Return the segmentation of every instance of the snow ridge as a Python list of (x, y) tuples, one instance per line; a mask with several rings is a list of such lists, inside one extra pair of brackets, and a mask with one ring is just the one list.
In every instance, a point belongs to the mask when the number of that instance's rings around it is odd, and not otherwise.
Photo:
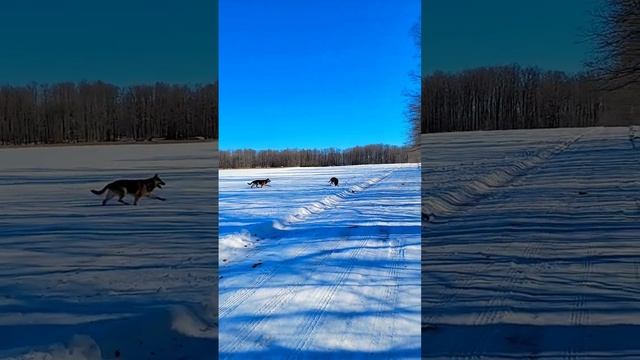
[(380, 176), (373, 178), (359, 184), (352, 186), (346, 190), (340, 192), (336, 194), (328, 195), (320, 200), (299, 208), (295, 210), (281, 221), (274, 221), (274, 227), (281, 229), (285, 226), (290, 225), (304, 221), (310, 216), (335, 207), (341, 202), (357, 193), (365, 190), (371, 186), (376, 184), (390, 176), (393, 171), (390, 171)]
[[(222, 232), (235, 233), (245, 230), (256, 242), (253, 248), (242, 248), (245, 252), (241, 258), (221, 260), (220, 272), (219, 311), (220, 337), (219, 358), (225, 359), (268, 358), (296, 359), (307, 358), (419, 358), (420, 304), (420, 240), (418, 216), (420, 209), (420, 166), (402, 164), (358, 166), (335, 168), (276, 169), (268, 171), (273, 178), (281, 177), (283, 185), (273, 191), (253, 192), (249, 197), (235, 187), (236, 179), (247, 174), (239, 171), (223, 173), (221, 189), (230, 189), (226, 195), (222, 190), (223, 202), (229, 209), (221, 224)], [(346, 184), (338, 187), (322, 186), (299, 186), (334, 175), (339, 176)], [(256, 206), (256, 210), (247, 210), (246, 206)], [(262, 176), (257, 170), (253, 175)]]
[(424, 201), (422, 209), (424, 222), (431, 222), (437, 217), (452, 213), (459, 210), (460, 208), (476, 202), (492, 193), (494, 189), (503, 187), (514, 181), (517, 178), (522, 176), (543, 163), (555, 155), (565, 150), (584, 136), (584, 134), (580, 134), (565, 141), (557, 145), (534, 153), (524, 159), (516, 161), (510, 165), (496, 170), (472, 180), (466, 182), (456, 189), (452, 191), (440, 192), (437, 194), (429, 194)]
[(635, 143), (638, 141), (640, 142), (640, 126), (630, 126), (629, 129), (629, 139), (634, 150), (640, 149), (640, 145)]
[(329, 195), (307, 205), (297, 208), (283, 218), (261, 223), (251, 225), (241, 231), (224, 235), (220, 238), (219, 259), (224, 259), (225, 262), (230, 262), (241, 254), (254, 247), (256, 239), (277, 238), (282, 231), (288, 230), (291, 225), (303, 222), (313, 215), (318, 214), (335, 207), (340, 203), (349, 198), (389, 177), (393, 173), (393, 169), (381, 175), (367, 180), (335, 194)]

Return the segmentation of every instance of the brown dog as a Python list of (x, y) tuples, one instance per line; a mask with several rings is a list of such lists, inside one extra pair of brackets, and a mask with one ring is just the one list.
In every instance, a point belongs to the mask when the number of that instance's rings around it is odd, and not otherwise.
[(155, 188), (161, 188), (165, 184), (156, 173), (153, 178), (134, 180), (119, 180), (109, 183), (101, 191), (91, 190), (91, 192), (97, 195), (101, 195), (106, 191), (107, 193), (101, 205), (105, 205), (111, 199), (117, 195), (118, 197), (118, 201), (126, 205), (130, 205), (122, 199), (128, 194), (134, 195), (134, 205), (136, 205), (140, 198), (144, 196), (158, 200), (165, 201), (166, 199), (151, 194)]

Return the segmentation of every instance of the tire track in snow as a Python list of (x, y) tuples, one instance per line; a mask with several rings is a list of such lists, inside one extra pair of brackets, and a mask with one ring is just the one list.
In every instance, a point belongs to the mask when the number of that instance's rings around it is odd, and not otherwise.
[[(469, 289), (469, 296), (460, 296), (461, 300), (444, 308), (468, 310), (451, 325), (469, 321), (482, 305), (479, 301), (489, 301), (492, 294), (484, 289), (493, 290), (506, 271), (511, 256), (520, 257), (527, 242), (540, 242), (544, 244), (539, 255), (515, 261), (526, 272), (522, 288), (514, 288), (514, 296), (505, 294), (515, 314), (506, 316), (493, 326), (468, 328), (468, 332), (448, 332), (434, 333), (441, 343), (432, 343), (434, 354), (460, 353), (466, 347), (476, 346), (475, 339), (460, 345), (449, 340), (455, 336), (483, 338), (484, 332), (493, 333), (491, 343), (477, 358), (532, 358), (637, 357), (633, 326), (619, 332), (611, 331), (621, 322), (625, 323), (637, 315), (638, 307), (633, 297), (638, 277), (637, 254), (633, 232), (637, 227), (638, 206), (633, 203), (638, 193), (637, 173), (638, 163), (625, 129), (598, 128), (594, 135), (580, 141), (570, 149), (530, 172), (521, 185), (495, 191), (500, 196), (452, 214), (452, 219), (437, 219), (426, 227), (434, 229), (434, 242), (438, 247), (429, 262), (440, 278), (432, 278), (433, 288), (439, 290), (460, 282), (469, 273), (477, 270), (463, 257), (449, 256), (445, 250), (465, 247), (464, 241), (455, 244), (456, 225), (468, 219), (472, 225), (463, 235), (469, 242), (469, 251), (484, 253), (486, 248), (500, 252), (500, 258), (506, 260), (505, 266), (489, 269), (487, 279), (476, 289)], [(438, 174), (474, 177), (472, 172), (457, 173), (450, 169)], [(504, 233), (515, 229), (513, 242), (505, 242)], [(479, 275), (485, 261), (479, 256), (475, 261)], [(495, 231), (483, 231), (474, 236), (474, 229), (484, 230), (496, 223)], [(615, 337), (614, 345), (608, 345), (607, 336)], [(619, 311), (626, 319), (610, 315)], [(435, 298), (431, 295), (426, 296), (425, 303)], [(455, 268), (457, 260), (462, 268)], [(590, 326), (596, 323), (608, 326)], [(465, 169), (474, 170), (472, 164)], [(477, 143), (484, 144), (480, 138)]]
[(287, 226), (306, 221), (310, 216), (315, 215), (330, 209), (335, 208), (338, 204), (360, 192), (361, 192), (387, 178), (395, 171), (391, 170), (381, 176), (373, 178), (359, 184), (351, 186), (351, 187), (339, 193), (326, 196), (320, 200), (299, 208), (283, 219), (279, 224)]
[[(509, 295), (513, 294), (516, 286), (523, 283), (526, 277), (524, 272), (518, 270), (515, 264), (511, 264), (504, 281), (498, 284), (498, 290), (489, 301), (489, 309), (477, 315), (472, 325), (480, 325), (495, 324), (506, 315), (513, 312), (512, 309), (505, 309)], [(484, 335), (483, 340), (479, 342), (480, 347), (472, 350), (464, 359), (479, 359), (483, 357), (487, 349), (487, 345), (492, 341), (501, 341), (502, 339), (496, 340), (497, 333), (492, 333)], [(524, 249), (521, 254), (523, 259), (528, 260), (539, 256), (542, 252), (544, 245), (542, 242), (527, 242)], [(574, 144), (584, 136), (583, 134), (576, 137), (560, 146), (545, 159), (545, 162), (553, 156), (557, 155), (561, 152), (568, 150), (570, 146)], [(529, 168), (527, 172), (522, 174), (508, 182), (505, 186), (509, 184), (515, 184), (523, 182), (533, 169), (542, 165), (542, 162), (534, 167)], [(508, 192), (504, 193), (496, 193), (502, 202), (509, 203), (512, 199)], [(554, 209), (548, 212), (552, 213), (561, 205), (557, 205)], [(535, 357), (535, 354), (529, 354), (530, 357)], [(493, 271), (490, 273), (497, 273)]]
[[(279, 310), (295, 298), (296, 292), (293, 287), (300, 284), (292, 284), (281, 289), (266, 302), (255, 311), (260, 317), (242, 326), (240, 330), (235, 329), (241, 335), (237, 337), (232, 341), (221, 345), (220, 351), (227, 354), (223, 359), (229, 359), (235, 357), (234, 353), (239, 347), (248, 342), (257, 343), (268, 343), (270, 339), (265, 339), (265, 336), (258, 336), (255, 340), (251, 340), (254, 335), (265, 321), (269, 320), (270, 316)], [(355, 261), (366, 247), (369, 238), (365, 238), (352, 253), (349, 257), (349, 266), (343, 269), (337, 274), (337, 280), (331, 281), (331, 286), (327, 288), (322, 286), (318, 287), (308, 296), (312, 298), (320, 298), (320, 306), (321, 310), (315, 312), (311, 320), (305, 318), (299, 323), (301, 324), (294, 333), (300, 338), (308, 340), (312, 331), (316, 328), (326, 309), (336, 292), (342, 285), (355, 266)], [(340, 239), (337, 244), (332, 242), (321, 248), (319, 252), (325, 253), (324, 255), (315, 260), (310, 267), (317, 268), (335, 254), (330, 249), (338, 248), (352, 236), (353, 227), (341, 234), (337, 237)], [(313, 323), (311, 326), (305, 325), (311, 322)], [(293, 258), (289, 262), (297, 260)]]
[[(530, 158), (518, 162), (510, 167), (496, 170), (469, 183), (464, 185), (455, 194), (444, 194), (443, 198), (433, 197), (423, 202), (423, 208), (442, 209), (437, 215), (433, 211), (428, 211), (428, 218), (423, 218), (423, 222), (427, 222), (435, 216), (451, 213), (457, 211), (461, 208), (482, 199), (490, 198), (494, 195), (496, 190), (507, 186), (523, 179), (534, 169), (540, 166), (554, 156), (566, 150), (572, 145), (581, 139), (585, 134), (580, 134), (550, 149), (546, 149), (538, 152), (526, 151)], [(477, 278), (476, 274), (483, 274), (493, 267), (492, 263), (487, 263), (476, 272), (468, 274), (465, 279), (436, 304), (444, 305), (456, 300)], [(475, 325), (483, 324), (497, 317), (497, 310), (480, 313), (474, 321)], [(429, 327), (434, 321), (436, 315), (432, 313), (424, 318), (423, 327)], [(528, 245), (524, 250), (524, 254), (533, 253), (539, 253), (541, 249), (537, 247), (533, 249)], [(490, 309), (499, 306), (498, 301), (495, 296), (489, 302)], [(512, 277), (516, 275), (510, 270), (507, 275), (508, 281), (513, 281)]]
[(326, 310), (335, 295), (355, 266), (355, 262), (353, 260), (357, 259), (366, 247), (370, 239), (368, 236), (352, 253), (349, 259), (349, 265), (340, 272), (332, 283), (327, 289), (323, 287), (319, 287), (315, 289), (312, 297), (320, 299), (318, 309), (301, 321), (296, 329), (297, 339), (293, 348), (293, 354), (288, 358), (298, 358), (299, 353), (304, 352), (309, 346), (312, 340), (312, 334), (314, 333), (321, 321), (326, 315)]
[[(382, 175), (353, 186), (337, 194), (327, 196), (320, 200), (298, 209), (280, 221), (274, 221), (274, 228), (282, 231), (281, 235), (286, 233), (284, 226), (289, 226), (299, 224), (305, 221), (310, 217), (335, 207), (341, 202), (374, 185), (390, 176), (394, 172), (392, 170)], [(221, 352), (231, 353), (244, 343), (249, 340), (263, 322), (273, 313), (294, 298), (296, 292), (290, 287), (286, 287), (268, 300), (256, 313), (262, 314), (260, 318), (253, 321), (241, 331), (243, 335), (232, 342), (222, 345)], [(219, 306), (219, 320), (227, 317), (244, 302), (256, 293), (261, 286), (278, 274), (278, 270), (287, 264), (285, 262), (275, 266), (263, 266), (261, 272), (252, 283), (230, 295), (228, 299)], [(333, 254), (329, 250), (335, 248), (335, 244), (326, 244), (319, 251), (327, 253), (319, 259), (320, 263)], [(295, 254), (287, 263), (295, 261), (298, 256), (304, 254), (309, 249), (317, 246), (310, 243), (298, 250)], [(338, 238), (342, 239), (349, 237), (338, 233)], [(264, 252), (259, 250), (254, 256)], [(272, 234), (270, 229), (266, 234)], [(263, 340), (259, 337), (257, 342)]]
[[(225, 359), (235, 356), (232, 353), (240, 347), (244, 343), (248, 342), (256, 332), (259, 326), (267, 320), (274, 313), (292, 300), (295, 296), (294, 286), (287, 286), (282, 288), (266, 302), (253, 312), (259, 315), (260, 317), (243, 325), (241, 330), (238, 331), (241, 335), (230, 342), (221, 345), (220, 351), (224, 353), (229, 353)], [(317, 263), (322, 263), (328, 257), (332, 255), (329, 250), (335, 247), (335, 244), (326, 243), (319, 251), (325, 253)], [(278, 272), (276, 270), (284, 266), (284, 264), (274, 268), (270, 273), (271, 277), (275, 276)], [(249, 296), (254, 294), (258, 290), (259, 286), (251, 286)], [(296, 253), (296, 256), (288, 260), (287, 263), (295, 262), (297, 256), (303, 252)], [(265, 342), (263, 337), (258, 337), (253, 343)], [(346, 230), (344, 233), (339, 235), (341, 239), (347, 237), (348, 233)], [(239, 302), (234, 309), (241, 305)], [(310, 246), (305, 247), (305, 249), (309, 248)]]
[[(315, 312), (300, 323), (295, 332), (297, 335), (298, 340), (293, 347), (294, 351), (289, 358), (299, 358), (297, 354), (305, 351), (312, 345), (313, 339), (313, 334), (321, 323), (322, 319), (326, 316), (326, 310), (331, 303), (337, 292), (345, 281), (349, 276), (355, 266), (355, 260), (358, 259), (363, 252), (367, 251), (367, 245), (371, 241), (371, 237), (366, 235), (365, 239), (351, 254), (348, 267), (339, 273), (336, 280), (332, 281), (332, 285), (328, 289), (320, 288), (315, 289), (314, 293), (319, 293), (321, 299), (319, 308)], [(384, 303), (396, 303), (399, 295), (399, 284), (398, 279), (402, 261), (404, 258), (404, 248), (400, 247), (398, 241), (390, 242), (390, 235), (389, 230), (383, 227), (382, 233), (378, 234), (382, 242), (390, 244), (389, 255), (392, 260), (392, 264), (386, 274), (388, 279), (392, 280), (394, 285), (387, 287), (384, 298), (378, 303), (380, 305), (376, 311), (374, 326), (382, 321), (382, 314), (385, 308)], [(381, 328), (374, 338), (373, 343), (379, 343), (382, 333)], [(377, 182), (389, 177), (393, 171), (391, 171), (382, 176)], [(355, 227), (356, 230), (361, 227)]]
[[(240, 305), (250, 297), (265, 283), (276, 275), (279, 269), (286, 265), (283, 262), (278, 265), (263, 265), (260, 270), (254, 281), (247, 285), (243, 288), (236, 291), (227, 298), (224, 302), (219, 305), (219, 319), (221, 320), (227, 317), (232, 312), (237, 309)], [(305, 253), (308, 249), (312, 247), (312, 244), (307, 244), (294, 253), (294, 258)]]
[[(586, 308), (587, 296), (585, 295), (586, 289), (591, 278), (593, 261), (592, 260), (596, 253), (590, 240), (582, 244), (585, 248), (585, 255), (584, 260), (581, 265), (581, 277), (577, 284), (579, 287), (576, 292), (575, 299), (574, 299), (569, 320), (571, 326), (579, 326), (588, 325), (590, 321), (590, 311)], [(572, 340), (569, 344), (569, 348), (563, 357), (564, 359), (575, 360), (582, 358), (580, 354), (584, 352), (585, 348), (584, 339)], [(567, 207), (573, 207), (576, 200), (575, 196), (567, 203)]]
[[(340, 203), (354, 196), (372, 186), (389, 177), (395, 170), (390, 170), (381, 176), (372, 178), (361, 183), (352, 186), (336, 194), (329, 195), (311, 203), (294, 210), (288, 215), (283, 218), (247, 226), (243, 231), (229, 234), (222, 236), (222, 238), (231, 237), (245, 237), (248, 232), (252, 238), (267, 239), (277, 239), (282, 238), (288, 227), (300, 223), (304, 223), (309, 217), (334, 208)], [(252, 255), (260, 255), (263, 251), (255, 250)]]
[[(339, 193), (327, 196), (318, 201), (299, 208), (283, 219), (274, 221), (270, 227), (264, 224), (260, 224), (253, 229), (258, 231), (262, 230), (263, 234), (256, 234), (259, 238), (264, 239), (274, 236), (283, 235), (287, 228), (286, 226), (302, 223), (307, 220), (310, 216), (315, 215), (335, 207), (344, 200), (354, 196), (372, 186), (389, 177), (395, 170), (391, 170), (381, 176), (370, 179), (364, 182), (350, 187), (350, 188)], [(219, 319), (222, 319), (234, 310), (247, 299), (253, 295), (258, 288), (273, 277), (281, 266), (269, 267), (263, 266), (259, 274), (251, 284), (229, 296), (219, 307)], [(309, 244), (297, 250), (294, 258), (303, 253), (313, 245)], [(264, 250), (257, 250), (251, 255), (255, 258), (259, 258), (264, 252)], [(281, 241), (283, 236), (278, 236)]]
[[(563, 142), (556, 146), (539, 151), (523, 160), (519, 160), (509, 166), (499, 168), (487, 174), (481, 176), (473, 180), (465, 182), (457, 190), (431, 194), (422, 194), (427, 198), (423, 200), (423, 222), (431, 222), (435, 218), (449, 214), (454, 213), (460, 209), (478, 202), (478, 201), (491, 195), (495, 190), (506, 186), (529, 173), (533, 169), (544, 163), (554, 156), (566, 150), (572, 145), (583, 137), (587, 133), (583, 133)], [(427, 167), (423, 167), (423, 171), (426, 171)], [(429, 186), (429, 183), (422, 185)]]
[[(493, 265), (489, 263), (485, 263), (481, 268), (477, 269), (477, 273), (466, 273), (464, 280), (459, 282), (459, 285), (454, 287), (450, 286), (446, 288), (446, 292), (438, 302), (432, 302), (430, 307), (436, 308), (451, 303), (459, 297), (462, 293), (467, 291), (470, 286), (477, 278), (476, 274), (485, 274)], [(424, 316), (424, 320), (422, 324), (423, 330), (428, 329), (435, 329), (435, 324), (436, 312), (432, 312), (428, 315)]]
[[(586, 250), (585, 259), (581, 265), (582, 269), (582, 277), (578, 284), (580, 287), (574, 300), (570, 317), (570, 322), (571, 326), (582, 326), (590, 324), (591, 315), (590, 310), (586, 309), (587, 298), (585, 295), (585, 291), (584, 287), (588, 287), (593, 271), (593, 258), (596, 254), (590, 242), (587, 242), (587, 246)], [(576, 360), (581, 358), (580, 354), (584, 351), (585, 339), (580, 339), (577, 341), (571, 341), (570, 346), (564, 358), (571, 360)]]
[[(478, 326), (498, 323), (502, 319), (508, 314), (513, 312), (511, 308), (507, 308), (509, 296), (513, 294), (517, 286), (522, 284), (526, 278), (526, 273), (519, 269), (518, 264), (512, 263), (509, 268), (498, 284), (487, 304), (483, 306), (484, 310), (474, 316), (472, 323), (473, 326)], [(502, 186), (523, 182), (530, 173), (552, 157), (566, 150), (582, 138), (584, 134), (577, 136), (557, 147), (539, 162), (533, 166), (529, 167), (525, 171), (510, 179)], [(476, 346), (469, 349), (470, 351), (457, 358), (467, 360), (483, 358), (488, 344), (493, 341), (502, 341), (503, 339), (496, 340), (495, 338), (500, 334), (496, 332), (484, 334), (483, 340), (476, 343)], [(527, 242), (521, 253), (522, 258), (528, 260), (539, 256), (543, 249), (544, 244), (540, 242), (531, 243)], [(481, 198), (492, 198), (496, 196), (501, 199), (501, 202), (507, 202), (511, 201), (509, 193), (498, 193), (492, 191)], [(494, 268), (499, 269), (499, 265), (485, 267), (485, 271)], [(496, 269), (487, 273), (500, 273)], [(535, 356), (535, 354), (530, 354), (530, 356)]]
[[(404, 262), (405, 256), (404, 254), (405, 250), (396, 237), (390, 237), (389, 229), (383, 228), (383, 241), (389, 244), (388, 258), (391, 263), (385, 275), (389, 282), (393, 284), (386, 287), (384, 296), (378, 303), (372, 328), (376, 330), (372, 342), (375, 349), (378, 349), (382, 336), (382, 330), (391, 327), (393, 332), (390, 337), (392, 341), (395, 336), (396, 326), (395, 327), (396, 317), (394, 316), (389, 320), (384, 318), (383, 314), (390, 304), (398, 304), (400, 290), (399, 292), (400, 283), (399, 278), (401, 266)], [(375, 352), (370, 352), (369, 356), (375, 356)]]
[[(509, 269), (495, 290), (495, 293), (489, 301), (488, 306), (483, 306), (486, 310), (476, 315), (473, 321), (472, 325), (479, 326), (498, 323), (506, 316), (514, 312), (508, 305), (509, 296), (513, 294), (516, 287), (523, 284), (527, 278), (525, 272), (521, 270), (517, 264), (512, 263)], [(480, 359), (485, 356), (488, 344), (493, 341), (501, 341), (504, 339), (495, 339), (501, 333), (497, 332), (485, 333), (481, 341), (476, 343), (477, 347), (467, 354), (459, 358), (462, 359)], [(528, 243), (522, 251), (522, 258), (527, 259), (536, 258), (541, 254), (544, 244), (540, 242), (532, 243)], [(493, 271), (490, 273), (495, 273), (498, 271)], [(535, 357), (532, 353), (530, 357)]]

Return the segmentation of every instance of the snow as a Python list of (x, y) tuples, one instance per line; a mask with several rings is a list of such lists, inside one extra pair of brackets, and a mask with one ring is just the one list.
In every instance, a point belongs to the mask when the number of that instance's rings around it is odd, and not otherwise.
[[(269, 358), (420, 358), (420, 169), (418, 164), (395, 164), (313, 168), (281, 168), (220, 171), (220, 248), (219, 319), (220, 357), (224, 359)], [(251, 189), (247, 181), (270, 177), (270, 186)], [(339, 177), (340, 187), (330, 186), (328, 179), (333, 176)]]
[(423, 332), (422, 348), (426, 357), (433, 359), (468, 358), (504, 359), (527, 358), (585, 358), (640, 359), (640, 245), (640, 151), (637, 127), (469, 132), (423, 135), (423, 189)]
[[(124, 359), (210, 359), (217, 349), (216, 326), (217, 293), (215, 268), (217, 259), (217, 161), (214, 143), (186, 144), (39, 147), (0, 150), (0, 203), (2, 207), (0, 221), (0, 358), (27, 359), (115, 359), (117, 353)], [(100, 207), (101, 198), (89, 192), (119, 178), (147, 178), (157, 173), (168, 185), (157, 191), (167, 202), (143, 198), (138, 206), (125, 206), (114, 202)]]

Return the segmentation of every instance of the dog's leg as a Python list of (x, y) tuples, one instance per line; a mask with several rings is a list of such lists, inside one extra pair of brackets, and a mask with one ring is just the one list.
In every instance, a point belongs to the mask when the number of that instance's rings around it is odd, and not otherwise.
[(118, 200), (118, 202), (119, 202), (125, 205), (130, 205), (129, 203), (123, 200), (124, 196), (125, 195), (121, 195)]
[(137, 205), (138, 202), (140, 198), (140, 196), (136, 195), (134, 199), (133, 205)]
[(107, 202), (115, 196), (115, 194), (110, 190), (108, 190), (106, 195), (102, 202), (102, 206), (105, 206)]
[(127, 191), (124, 189), (118, 189), (118, 191), (114, 191), (112, 196), (114, 196), (118, 195), (118, 202), (122, 204), (129, 205), (129, 203), (123, 200), (126, 195), (127, 195)]

